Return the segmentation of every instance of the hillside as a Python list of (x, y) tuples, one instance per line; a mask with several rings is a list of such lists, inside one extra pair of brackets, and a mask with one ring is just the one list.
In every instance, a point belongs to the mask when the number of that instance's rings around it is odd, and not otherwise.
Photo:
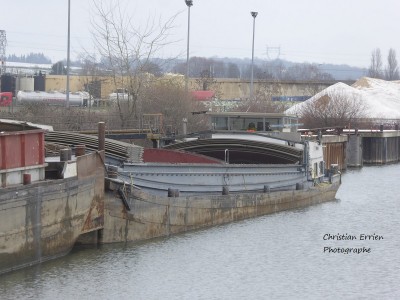
[[(328, 75), (335, 80), (356, 80), (366, 75), (367, 71), (365, 68), (352, 67), (348, 65), (320, 64), (306, 62), (302, 63), (297, 63), (280, 59), (265, 59), (255, 58), (254, 63), (254, 79), (265, 79), (267, 75), (269, 79), (286, 80), (291, 79), (303, 80), (324, 79), (328, 79), (323, 75)], [(196, 57), (190, 57), (190, 77), (199, 77), (204, 70), (208, 71), (217, 78), (235, 78), (250, 79), (250, 73), (251, 59), (246, 58), (242, 59), (238, 58), (220, 57), (215, 56), (210, 58)], [(155, 58), (150, 61), (159, 67), (160, 71), (167, 73), (176, 72), (182, 74), (186, 74), (186, 59), (165, 59)], [(46, 64), (55, 64), (42, 53), (31, 53), (27, 55), (17, 56), (13, 54), (9, 55), (6, 60), (7, 64), (19, 63), (39, 65)], [(71, 66), (78, 68), (84, 68), (88, 61), (81, 60), (71, 61)], [(99, 67), (107, 68), (103, 60), (100, 60)], [(66, 65), (65, 59), (63, 62)]]

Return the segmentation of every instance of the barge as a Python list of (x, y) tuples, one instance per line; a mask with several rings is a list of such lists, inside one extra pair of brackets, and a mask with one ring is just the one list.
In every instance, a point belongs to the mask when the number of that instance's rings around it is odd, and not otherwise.
[[(326, 166), (323, 157), (323, 148), (320, 142), (302, 138), (297, 132), (297, 121), (294, 116), (274, 114), (229, 113), (221, 115), (211, 115), (211, 126), (210, 131), (165, 139), (161, 148), (147, 149), (134, 145), (118, 143), (110, 145), (111, 141), (98, 139), (95, 144), (102, 150), (91, 149), (88, 154), (75, 151), (75, 155), (65, 146), (66, 141), (78, 150), (78, 145), (87, 140), (76, 134), (60, 134), (59, 141), (51, 129), (0, 121), (0, 274), (66, 255), (78, 241), (91, 244), (140, 241), (227, 223), (333, 200), (340, 185), (340, 174), (335, 166)], [(58, 140), (58, 156), (47, 155), (51, 141)], [(99, 134), (104, 137), (104, 122), (100, 127)], [(115, 148), (123, 149), (122, 153), (114, 153)]]
[(320, 142), (303, 138), (297, 132), (297, 117), (283, 114), (227, 113), (211, 114), (211, 131), (187, 135), (178, 140), (170, 140), (160, 149), (144, 149), (142, 162), (125, 162), (108, 165), (109, 175), (106, 180), (109, 191), (105, 206), (106, 214), (103, 238), (104, 243), (123, 241), (138, 241), (216, 225), (333, 200), (340, 185), (341, 178), (336, 166), (326, 166), (323, 157), (323, 148)]
[(0, 255), (0, 274), (36, 264), (68, 254), (78, 239), (86, 234), (95, 233), (104, 226), (104, 167), (101, 156), (102, 152), (95, 152), (79, 156), (71, 154), (70, 149), (64, 149), (59, 157), (46, 157), (46, 151), (44, 137), (46, 129), (39, 129), (26, 123), (0, 121)]

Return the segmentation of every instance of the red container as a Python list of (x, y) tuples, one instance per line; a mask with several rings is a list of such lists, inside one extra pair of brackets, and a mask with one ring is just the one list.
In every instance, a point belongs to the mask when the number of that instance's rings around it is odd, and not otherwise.
[(10, 106), (12, 103), (12, 92), (0, 92), (0, 106)]
[(18, 131), (8, 132), (0, 132), (0, 169), (9, 169), (40, 165), (44, 164), (45, 159), (44, 138), (44, 130), (39, 129), (37, 130)]

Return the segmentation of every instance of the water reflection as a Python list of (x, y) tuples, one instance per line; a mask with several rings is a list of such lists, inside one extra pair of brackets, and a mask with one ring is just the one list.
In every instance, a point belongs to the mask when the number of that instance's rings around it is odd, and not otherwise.
[[(289, 211), (258, 218), (138, 244), (105, 245), (97, 248), (76, 249), (69, 256), (0, 277), (0, 292), (2, 299), (322, 299), (394, 299), (400, 297), (398, 285), (400, 278), (400, 239), (397, 234), (400, 228), (398, 215), (400, 187), (397, 183), (397, 177), (400, 172), (400, 164), (382, 167), (366, 167), (362, 169), (349, 171), (343, 175), (343, 183), (335, 201), (298, 210)], [(335, 235), (346, 234), (358, 236), (363, 233), (383, 235), (384, 239), (377, 241), (327, 241), (322, 238), (327, 233)], [(371, 254), (355, 254), (323, 253), (325, 246), (338, 247), (371, 247)]]

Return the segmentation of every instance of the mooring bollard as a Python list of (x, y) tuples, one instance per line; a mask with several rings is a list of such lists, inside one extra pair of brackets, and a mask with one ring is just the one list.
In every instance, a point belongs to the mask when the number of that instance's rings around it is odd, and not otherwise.
[(229, 187), (227, 186), (223, 186), (222, 191), (222, 195), (229, 195)]
[(77, 157), (85, 155), (86, 150), (86, 146), (84, 145), (76, 145), (75, 148), (75, 156)]
[(69, 152), (68, 148), (64, 148), (66, 149), (61, 149), (60, 152), (60, 160), (61, 162), (65, 162), (69, 160), (68, 159)]
[(264, 193), (270, 193), (270, 186), (266, 185), (264, 185)]
[(23, 175), (23, 184), (26, 185), (31, 183), (31, 174), (25, 173)]

